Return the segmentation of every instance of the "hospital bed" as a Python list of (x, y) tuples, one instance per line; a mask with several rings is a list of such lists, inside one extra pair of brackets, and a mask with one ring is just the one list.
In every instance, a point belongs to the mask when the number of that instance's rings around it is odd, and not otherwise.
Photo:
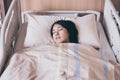
[[(94, 34), (97, 35), (97, 39), (95, 37), (95, 41), (98, 42), (94, 44), (96, 45), (86, 43), (82, 43), (89, 46), (92, 46), (95, 50), (95, 52), (97, 51), (98, 51), (100, 58), (104, 60), (104, 59), (108, 61), (112, 61), (116, 63), (120, 61), (119, 58), (120, 48), (119, 50), (120, 42), (119, 30), (120, 24), (120, 19), (111, 1), (112, 0), (105, 0), (104, 9), (102, 12), (94, 10), (73, 10), (75, 9), (69, 10), (62, 10), (58, 11), (54, 10), (32, 11), (31, 10), (22, 12), (21, 9), (19, 0), (13, 0), (6, 15), (5, 19), (3, 23), (1, 34), (1, 54), (0, 58), (1, 60), (0, 66), (1, 76), (3, 72), (2, 80), (3, 78), (4, 80), (4, 75), (8, 74), (7, 73), (7, 65), (9, 69), (9, 63), (11, 64), (15, 62), (9, 61), (10, 59), (13, 60), (14, 60), (14, 54), (18, 53), (21, 51), (29, 51), (29, 49), (34, 46), (36, 51), (36, 46), (40, 45), (43, 46), (43, 43), (42, 45), (40, 44), (45, 42), (43, 41), (40, 42), (42, 43), (34, 43), (36, 40), (34, 36), (35, 35), (34, 32), (28, 34), (31, 28), (28, 28), (29, 24), (30, 25), (34, 26), (32, 25), (39, 26), (37, 25), (42, 23), (38, 22), (38, 24), (31, 24), (32, 22), (39, 21), (39, 17), (41, 22), (41, 16), (43, 16), (42, 19), (45, 18), (46, 20), (44, 21), (47, 21), (49, 19), (53, 20), (66, 19), (76, 21), (80, 19), (81, 23), (80, 24), (84, 23), (83, 25), (85, 24), (82, 19), (88, 18), (90, 16), (95, 16), (95, 23), (97, 27)], [(69, 46), (65, 44), (61, 45), (56, 45), (54, 44), (52, 45), (59, 46), (59, 49), (61, 49), (61, 46)], [(118, 74), (117, 77), (112, 76), (111, 80), (113, 79), (117, 79), (118, 78)], [(99, 77), (101, 78), (96, 77), (92, 77), (91, 79), (95, 78), (102, 79), (104, 78)], [(109, 74), (108, 73), (108, 76), (106, 76), (104, 77), (110, 79)], [(72, 50), (71, 46), (74, 44), (69, 44), (70, 46), (70, 50)], [(17, 56), (15, 60), (19, 60), (19, 56), (18, 58)], [(50, 46), (52, 44), (47, 43), (47, 45), (49, 45)], [(57, 62), (59, 63), (58, 65), (62, 62), (60, 61)], [(47, 48), (51, 50), (53, 49), (46, 47)], [(58, 59), (61, 59), (61, 57), (58, 57)], [(33, 36), (29, 36), (32, 34), (33, 33)], [(58, 50), (58, 54), (60, 51), (61, 50)], [(92, 18), (93, 22), (94, 21), (93, 17)], [(97, 56), (96, 53), (94, 53), (95, 55), (96, 56)], [(56, 76), (59, 76), (57, 73)], [(4, 74), (4, 70), (6, 70), (5, 72)], [(104, 74), (105, 76), (105, 72), (103, 72)], [(40, 28), (35, 28), (37, 29), (41, 28), (39, 27)], [(31, 22), (28, 21), (31, 20)], [(43, 50), (45, 49), (43, 48), (42, 48)], [(102, 62), (99, 63), (102, 64)], [(108, 68), (110, 66), (109, 64)], [(93, 39), (89, 40), (90, 41)], [(51, 42), (53, 41), (48, 41)], [(23, 42), (25, 43), (20, 43)], [(88, 42), (91, 43), (93, 42)], [(65, 48), (67, 47), (62, 47)], [(114, 73), (109, 73), (112, 74)], [(22, 38), (21, 36), (22, 34)]]

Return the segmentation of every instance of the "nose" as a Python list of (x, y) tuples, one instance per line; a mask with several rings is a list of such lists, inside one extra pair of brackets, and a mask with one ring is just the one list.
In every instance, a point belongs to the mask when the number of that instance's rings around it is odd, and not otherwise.
[(57, 31), (53, 34), (58, 35), (59, 35), (59, 31)]

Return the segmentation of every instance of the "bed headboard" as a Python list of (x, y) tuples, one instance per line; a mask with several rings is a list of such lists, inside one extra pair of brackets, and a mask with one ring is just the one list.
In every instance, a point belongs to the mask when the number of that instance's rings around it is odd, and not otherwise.
[(75, 11), (78, 10), (76, 11), (81, 10), (92, 10), (101, 11), (99, 12), (103, 11), (104, 3), (105, 0), (28, 0), (30, 1), (26, 0), (21, 0), (21, 7), (22, 11), (27, 10), (34, 10), (41, 11), (42, 10), (43, 11), (48, 10), (46, 11), (51, 10), (73, 10)]

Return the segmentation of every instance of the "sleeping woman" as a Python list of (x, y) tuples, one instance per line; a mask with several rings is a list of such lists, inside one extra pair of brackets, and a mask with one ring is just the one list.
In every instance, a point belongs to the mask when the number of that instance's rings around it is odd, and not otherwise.
[(51, 29), (50, 33), (51, 31), (51, 35), (55, 43), (69, 43), (67, 42), (74, 43), (78, 43), (78, 32), (75, 25), (72, 21), (66, 20), (60, 20), (58, 21), (57, 21), (52, 25)]

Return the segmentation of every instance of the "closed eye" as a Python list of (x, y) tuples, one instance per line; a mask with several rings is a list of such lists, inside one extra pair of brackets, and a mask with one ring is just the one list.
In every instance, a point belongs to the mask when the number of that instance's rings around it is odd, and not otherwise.
[(62, 31), (64, 29), (62, 28), (58, 28), (58, 31)]
[(61, 26), (57, 27), (59, 28), (53, 29), (52, 34), (53, 32), (53, 34), (59, 31), (62, 31), (63, 29), (63, 27)]

